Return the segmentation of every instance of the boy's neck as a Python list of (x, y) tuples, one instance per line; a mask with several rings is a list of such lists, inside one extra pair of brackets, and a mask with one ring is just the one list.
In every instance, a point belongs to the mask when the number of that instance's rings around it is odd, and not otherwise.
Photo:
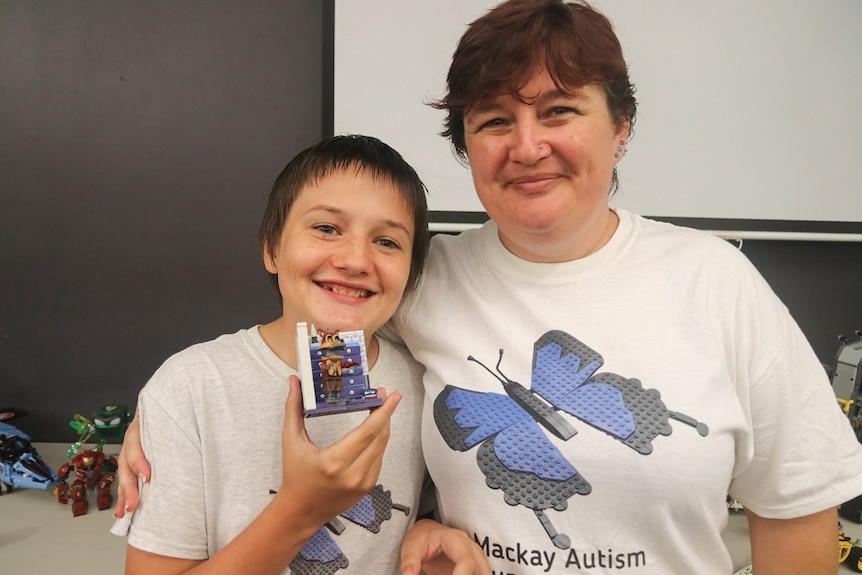
[(285, 318), (281, 317), (269, 323), (259, 327), (259, 332), (262, 338), (269, 348), (283, 361), (294, 370), (297, 370), (297, 364), (295, 340), (295, 326), (290, 329), (285, 324)]

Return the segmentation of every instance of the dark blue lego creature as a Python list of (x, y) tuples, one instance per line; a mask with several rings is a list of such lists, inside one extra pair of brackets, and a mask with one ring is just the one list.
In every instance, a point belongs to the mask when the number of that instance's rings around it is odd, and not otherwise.
[[(30, 436), (14, 426), (0, 421), (0, 494), (2, 494), (4, 486), (7, 493), (20, 488), (38, 489), (45, 490), (55, 485), (58, 479), (55, 473), (45, 462), (30, 442)], [(4, 416), (0, 419), (7, 419), (24, 413), (8, 409), (3, 411)]]

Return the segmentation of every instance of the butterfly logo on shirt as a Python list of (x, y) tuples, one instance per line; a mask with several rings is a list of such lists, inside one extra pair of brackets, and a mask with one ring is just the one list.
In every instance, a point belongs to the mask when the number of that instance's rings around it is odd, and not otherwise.
[(659, 435), (670, 435), (672, 430), (669, 420), (673, 419), (694, 428), (702, 436), (708, 435), (708, 426), (688, 416), (668, 409), (656, 389), (644, 389), (639, 380), (607, 372), (597, 373), (604, 361), (600, 354), (567, 333), (553, 329), (543, 335), (534, 343), (530, 389), (504, 375), (500, 368), (504, 352), (501, 348), (495, 372), (470, 355), (467, 359), (480, 365), (501, 383), (505, 394), (477, 392), (447, 385), (434, 402), (434, 418), (441, 435), (451, 449), (464, 452), (479, 446), (476, 459), (489, 487), (503, 490), (506, 503), (513, 506), (522, 505), (532, 510), (555, 546), (564, 550), (571, 546), (570, 537), (557, 531), (546, 513), (547, 508), (563, 512), (573, 494), (588, 495), (593, 488), (548, 438), (547, 432), (566, 442), (578, 432), (559, 411), (604, 432), (635, 451), (647, 455), (653, 451), (652, 440)]
[[(330, 534), (341, 535), (347, 527), (339, 518), (335, 517), (317, 530), (301, 549), (290, 564), (290, 575), (330, 575), (349, 566), (349, 561)], [(354, 506), (339, 516), (373, 533), (379, 533), (382, 523), (392, 518), (392, 509), (400, 511), (409, 516), (410, 508), (393, 502), (390, 491), (384, 490), (383, 485), (377, 485)]]

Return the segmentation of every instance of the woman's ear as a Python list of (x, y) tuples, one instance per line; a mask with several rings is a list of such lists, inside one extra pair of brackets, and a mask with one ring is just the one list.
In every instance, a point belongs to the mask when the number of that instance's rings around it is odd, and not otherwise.
[(631, 136), (631, 121), (625, 121), (616, 125), (615, 136), (618, 141), (621, 140), (627, 143)]

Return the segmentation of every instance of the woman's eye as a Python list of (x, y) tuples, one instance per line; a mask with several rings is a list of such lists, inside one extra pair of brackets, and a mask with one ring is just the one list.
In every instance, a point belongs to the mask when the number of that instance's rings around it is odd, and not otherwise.
[(499, 118), (495, 118), (485, 122), (481, 126), (481, 128), (493, 128), (501, 126), (505, 124), (504, 120)]
[(575, 110), (569, 107), (558, 106), (560, 107), (555, 107), (550, 110), (549, 115), (552, 116), (560, 116), (572, 113), (575, 113)]
[(337, 231), (335, 227), (331, 225), (327, 224), (318, 224), (313, 228), (325, 234), (333, 234)]

